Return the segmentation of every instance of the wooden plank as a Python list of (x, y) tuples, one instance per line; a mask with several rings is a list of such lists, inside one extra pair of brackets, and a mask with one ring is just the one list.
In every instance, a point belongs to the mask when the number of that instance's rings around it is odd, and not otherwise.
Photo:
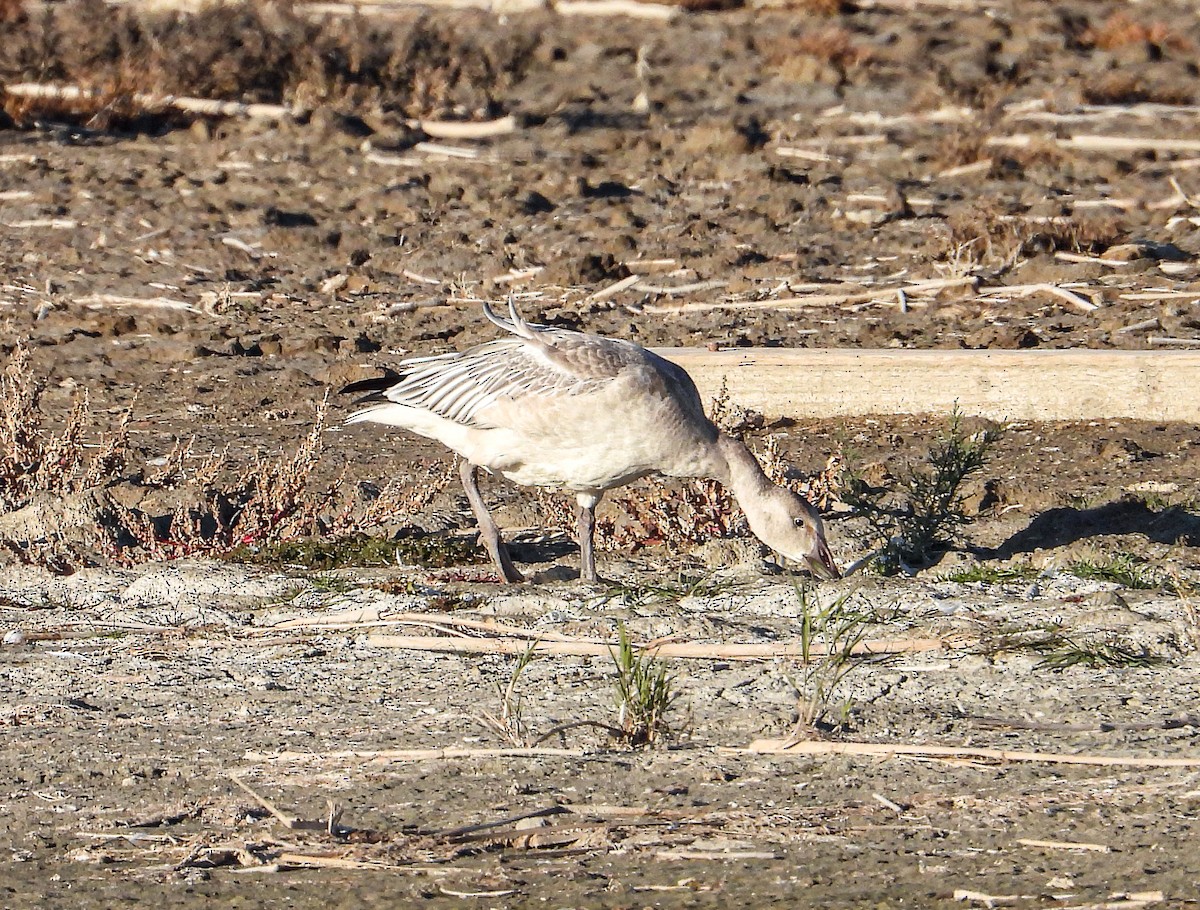
[(956, 405), (962, 413), (1000, 420), (1077, 420), (1123, 418), (1200, 423), (1200, 351), (1032, 350), (912, 350), (745, 348), (712, 352), (701, 348), (670, 348), (655, 351), (688, 370), (708, 403), (726, 382), (730, 401), (772, 417), (786, 416), (799, 418), (901, 414), (948, 414)]

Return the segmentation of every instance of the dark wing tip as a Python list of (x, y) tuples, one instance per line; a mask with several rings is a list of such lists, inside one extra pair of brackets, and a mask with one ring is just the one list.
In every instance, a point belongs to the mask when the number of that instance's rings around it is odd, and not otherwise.
[(398, 383), (402, 377), (400, 373), (385, 367), (383, 375), (360, 380), (349, 384), (340, 389), (338, 394), (381, 393), (385, 391)]

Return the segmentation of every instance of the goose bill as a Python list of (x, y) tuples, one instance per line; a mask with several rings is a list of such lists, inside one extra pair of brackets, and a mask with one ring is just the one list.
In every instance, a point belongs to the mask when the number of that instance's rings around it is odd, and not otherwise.
[(804, 556), (806, 563), (817, 577), (828, 579), (838, 579), (843, 577), (837, 567), (831, 552), (824, 540), (819, 540), (815, 553)]

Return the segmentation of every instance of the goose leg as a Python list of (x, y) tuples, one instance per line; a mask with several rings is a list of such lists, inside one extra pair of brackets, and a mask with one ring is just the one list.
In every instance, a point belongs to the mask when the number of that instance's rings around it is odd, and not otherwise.
[(477, 521), (481, 541), (498, 569), (503, 580), (510, 583), (524, 581), (524, 577), (514, 566), (496, 525), (485, 505), (478, 486), (478, 466), (464, 460), (460, 465), (460, 475), (467, 497)]
[(594, 544), (595, 518), (595, 507), (600, 497), (589, 494), (577, 494), (578, 539), (580, 548), (581, 560), (580, 580), (594, 584), (598, 579), (595, 563)]

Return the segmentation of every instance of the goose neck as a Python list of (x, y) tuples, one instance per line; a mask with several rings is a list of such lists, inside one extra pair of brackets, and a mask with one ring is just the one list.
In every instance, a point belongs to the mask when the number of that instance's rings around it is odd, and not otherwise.
[(761, 497), (774, 487), (763, 472), (756, 458), (743, 443), (721, 432), (718, 437), (716, 446), (717, 454), (717, 469), (712, 476), (727, 488), (741, 504)]

